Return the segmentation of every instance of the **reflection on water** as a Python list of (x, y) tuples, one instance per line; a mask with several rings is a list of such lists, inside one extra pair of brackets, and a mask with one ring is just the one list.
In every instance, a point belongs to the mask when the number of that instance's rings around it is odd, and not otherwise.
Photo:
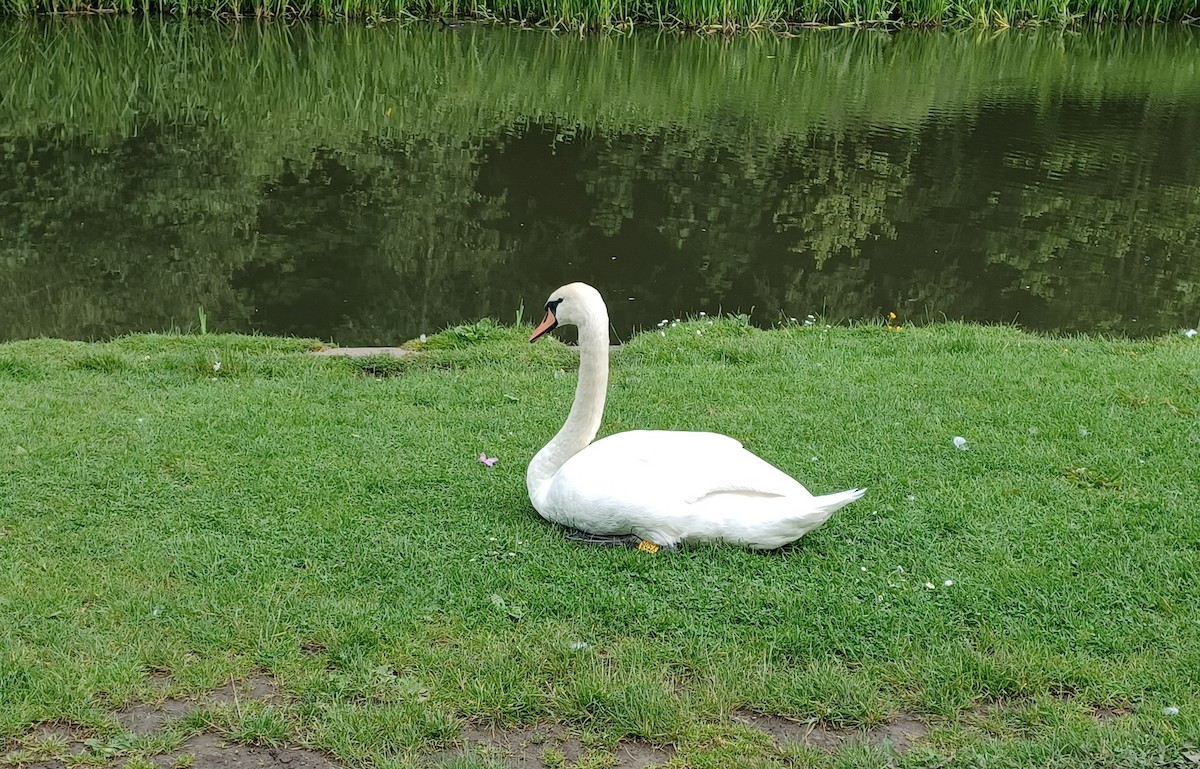
[(0, 97), (0, 337), (101, 338), (129, 331), (192, 328), (201, 305), (213, 329), (317, 336), (346, 344), (393, 343), (485, 314), (509, 321), (522, 305), (530, 318), (551, 289), (570, 279), (588, 280), (606, 293), (618, 335), (686, 312), (748, 310), (760, 325), (815, 312), (836, 320), (898, 313), (904, 323), (950, 317), (1050, 330), (1150, 334), (1197, 325), (1200, 313), (1200, 30), (1174, 29), (989, 34), (855, 31), (729, 41), (648, 35), (581, 40), (487, 28), (268, 26), (100, 19), (0, 24), (0, 69), (9, 80)]

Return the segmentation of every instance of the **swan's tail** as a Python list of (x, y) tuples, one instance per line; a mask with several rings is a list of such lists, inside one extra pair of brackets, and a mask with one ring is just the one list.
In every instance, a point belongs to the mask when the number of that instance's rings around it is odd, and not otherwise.
[[(778, 517), (766, 522), (753, 536), (745, 538), (750, 547), (767, 550), (776, 548), (792, 542), (824, 524), (834, 512), (861, 497), (866, 491), (863, 487), (836, 493), (814, 497), (805, 501), (801, 511), (792, 510), (780, 511)], [(793, 500), (782, 499), (778, 500), (782, 504), (795, 504)]]
[(822, 521), (826, 519), (834, 512), (848, 504), (857, 500), (863, 496), (866, 491), (866, 488), (857, 488), (841, 492), (815, 497), (811, 503), (813, 511), (819, 515)]

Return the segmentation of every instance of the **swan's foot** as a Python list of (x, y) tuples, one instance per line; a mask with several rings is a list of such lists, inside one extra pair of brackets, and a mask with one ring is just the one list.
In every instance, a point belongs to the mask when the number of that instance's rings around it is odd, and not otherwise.
[(564, 536), (571, 541), (603, 547), (638, 547), (645, 541), (635, 535), (606, 535), (596, 534), (572, 528), (567, 528)]
[[(602, 535), (568, 527), (565, 532), (565, 537), (571, 541), (603, 547), (628, 547), (652, 554), (658, 553), (663, 547), (650, 540), (644, 539), (634, 534), (624, 535)], [(676, 547), (667, 544), (666, 549), (672, 550)]]

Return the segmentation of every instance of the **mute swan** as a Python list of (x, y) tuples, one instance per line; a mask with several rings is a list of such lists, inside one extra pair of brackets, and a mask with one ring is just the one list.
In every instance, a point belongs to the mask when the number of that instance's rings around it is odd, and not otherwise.
[(563, 428), (531, 459), (526, 476), (531, 503), (543, 518), (590, 535), (595, 542), (625, 542), (653, 552), (660, 547), (674, 548), (681, 543), (725, 541), (756, 549), (773, 549), (793, 541), (822, 524), (835, 511), (862, 496), (864, 488), (815, 497), (797, 481), (742, 447), (736, 439), (716, 433), (638, 430), (619, 433), (592, 443), (601, 423), (608, 379), (609, 322), (606, 305), (597, 290), (583, 283), (572, 283), (556, 290), (546, 304), (546, 317), (530, 337), (531, 343), (559, 325), (578, 325), (580, 365), (575, 399)]

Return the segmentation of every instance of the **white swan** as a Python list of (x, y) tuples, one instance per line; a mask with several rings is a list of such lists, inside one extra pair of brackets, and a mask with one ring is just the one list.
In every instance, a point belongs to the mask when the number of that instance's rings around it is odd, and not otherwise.
[(833, 512), (863, 495), (861, 488), (815, 498), (803, 485), (747, 450), (732, 437), (706, 432), (656, 431), (637, 430), (615, 434), (592, 444), (602, 419), (608, 376), (609, 324), (607, 308), (600, 294), (588, 284), (574, 283), (554, 291), (546, 305), (546, 317), (530, 337), (531, 343), (559, 325), (578, 325), (580, 364), (576, 395), (564, 427), (532, 458), (527, 471), (528, 492), (533, 506), (544, 519), (605, 539), (635, 541), (644, 549), (722, 540), (757, 549), (773, 549), (793, 541), (822, 524)]

